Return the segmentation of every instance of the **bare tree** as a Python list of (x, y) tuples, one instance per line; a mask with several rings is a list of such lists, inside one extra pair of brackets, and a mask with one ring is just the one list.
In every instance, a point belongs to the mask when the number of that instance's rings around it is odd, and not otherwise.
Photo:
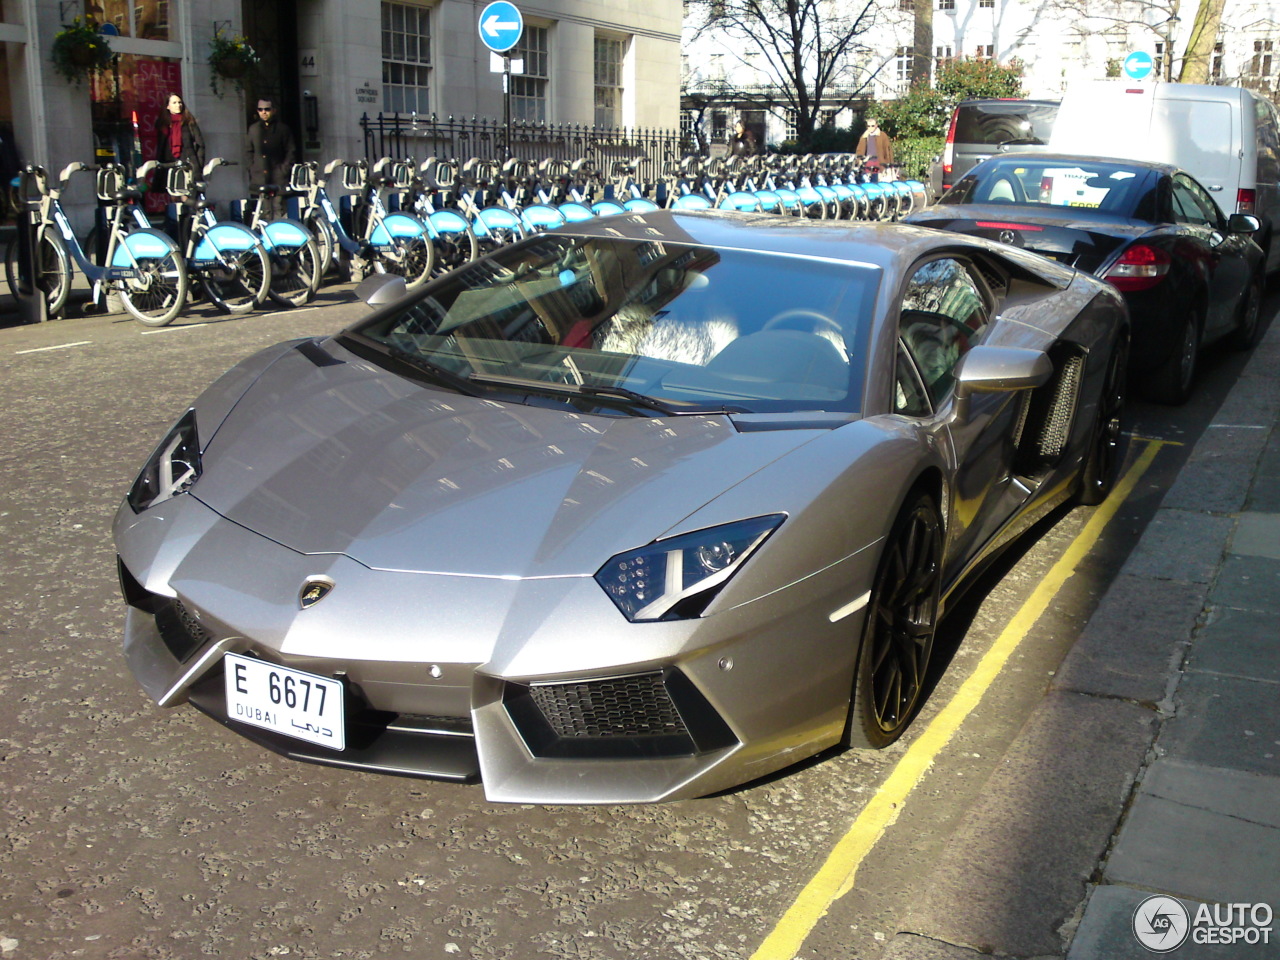
[(716, 37), (741, 64), (759, 71), (761, 82), (736, 85), (742, 101), (794, 110), (797, 138), (802, 147), (811, 141), (821, 110), (845, 108), (859, 99), (874, 73), (865, 66), (870, 51), (857, 41), (873, 25), (877, 10), (876, 0), (831, 3), (827, 0), (685, 0), (686, 27), (691, 29), (693, 39)]
[(1209, 82), (1212, 59), (1220, 26), (1225, 0), (1200, 0), (1179, 78), (1179, 82), (1201, 84)]
[(928, 86), (932, 79), (933, 17), (933, 0), (913, 0), (913, 56), (910, 79), (911, 87)]

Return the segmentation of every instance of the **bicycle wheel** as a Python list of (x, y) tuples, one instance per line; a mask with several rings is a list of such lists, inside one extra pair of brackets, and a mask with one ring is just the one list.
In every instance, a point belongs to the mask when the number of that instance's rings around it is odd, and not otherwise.
[(477, 258), (479, 251), (477, 240), (465, 218), (452, 211), (438, 211), (429, 216), (428, 225), (435, 248), (435, 262), (432, 271), (432, 279)]
[[(63, 239), (50, 231), (40, 231), (34, 258), (35, 286), (45, 295), (48, 316), (52, 318), (60, 316), (68, 300), (71, 287), (71, 259)], [(11, 294), (17, 298), (18, 264), (18, 244), (16, 239), (10, 243), (6, 252), (6, 278)]]
[(268, 296), (271, 279), (271, 267), (267, 253), (254, 234), (240, 224), (220, 222), (208, 230), (197, 245), (194, 260), (198, 263), (202, 286), (209, 299), (220, 311), (233, 314), (247, 312), (262, 304)]
[(310, 301), (318, 289), (322, 272), (320, 266), (320, 252), (314, 239), (307, 239), (303, 245), (287, 247), (279, 244), (272, 250), (269, 292), (270, 299), (279, 306), (289, 308), (299, 306)]
[(307, 215), (304, 223), (315, 239), (318, 253), (320, 274), (322, 278), (334, 264), (334, 260), (337, 247), (337, 238), (333, 227), (325, 216), (315, 213)]
[(189, 288), (189, 280), (185, 261), (174, 250), (164, 255), (155, 257), (136, 256), (140, 277), (127, 279), (116, 282), (121, 301), (127, 311), (140, 322), (149, 326), (165, 326), (176, 318), (185, 306)]
[(405, 279), (407, 289), (414, 290), (425, 284), (431, 277), (435, 259), (433, 244), (423, 235), (396, 238), (394, 251), (379, 252), (378, 263), (389, 273), (397, 274)]

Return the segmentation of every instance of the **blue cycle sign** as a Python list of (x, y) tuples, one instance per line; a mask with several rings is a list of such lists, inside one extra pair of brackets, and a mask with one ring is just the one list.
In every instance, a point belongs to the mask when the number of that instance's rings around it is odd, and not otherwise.
[(1154, 60), (1150, 53), (1143, 51), (1136, 51), (1126, 57), (1123, 64), (1123, 70), (1126, 77), (1135, 80), (1147, 79), (1151, 74), (1154, 68)]
[(484, 7), (479, 20), (479, 35), (485, 46), (495, 53), (504, 53), (514, 47), (520, 39), (523, 29), (523, 18), (518, 8), (507, 0), (496, 0)]

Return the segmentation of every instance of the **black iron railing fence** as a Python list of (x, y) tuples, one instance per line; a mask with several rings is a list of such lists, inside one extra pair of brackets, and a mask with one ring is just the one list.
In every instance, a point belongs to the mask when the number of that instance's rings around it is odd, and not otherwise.
[(506, 126), (502, 121), (479, 118), (464, 119), (396, 113), (380, 113), (375, 116), (365, 114), (360, 121), (364, 136), (366, 157), (371, 163), (382, 157), (425, 159), (432, 157), (461, 160), (472, 157), (502, 161), (509, 156), (536, 161), (546, 158), (573, 160), (583, 156), (591, 158), (603, 170), (612, 161), (625, 161), (643, 157), (654, 163), (676, 161), (688, 151), (677, 131), (642, 128), (606, 128), (569, 124), (544, 124), (513, 120), (509, 146)]

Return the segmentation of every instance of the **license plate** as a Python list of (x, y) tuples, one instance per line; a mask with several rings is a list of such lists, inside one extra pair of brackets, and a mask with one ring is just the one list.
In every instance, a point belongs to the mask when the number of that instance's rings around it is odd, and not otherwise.
[(345, 749), (345, 737), (343, 687), (338, 681), (242, 656), (228, 653), (224, 659), (227, 715), (231, 719), (337, 750)]

